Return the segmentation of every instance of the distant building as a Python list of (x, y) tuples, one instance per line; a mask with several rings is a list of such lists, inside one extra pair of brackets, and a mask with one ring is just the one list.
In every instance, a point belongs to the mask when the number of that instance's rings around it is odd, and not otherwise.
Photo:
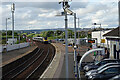
[(68, 39), (68, 44), (73, 44), (74, 43), (74, 39)]
[(119, 57), (120, 53), (120, 27), (118, 27), (109, 32), (103, 35), (105, 37), (107, 37), (105, 38), (109, 41), (107, 42), (110, 42), (109, 49), (110, 47), (110, 56), (113, 60), (113, 57), (115, 59), (119, 59), (120, 55)]
[(17, 42), (17, 38), (14, 38), (14, 41), (12, 38), (8, 38), (7, 44), (8, 43), (10, 46), (11, 44), (12, 46), (13, 40), (15, 44)]
[[(106, 47), (111, 44), (109, 42), (107, 45), (107, 42), (106, 37), (102, 36), (105, 34), (111, 31), (112, 30), (104, 30), (100, 31), (96, 31), (92, 32), (92, 38), (95, 39), (96, 39), (95, 44), (97, 44), (97, 46)], [(101, 39), (105, 39), (105, 43), (101, 43)]]

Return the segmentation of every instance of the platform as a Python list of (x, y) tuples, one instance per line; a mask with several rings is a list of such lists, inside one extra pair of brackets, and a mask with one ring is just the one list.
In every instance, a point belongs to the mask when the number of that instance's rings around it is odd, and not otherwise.
[[(62, 79), (66, 78), (66, 72), (65, 68), (66, 70), (65, 57), (65, 46), (60, 43), (56, 43), (52, 44), (56, 47), (56, 52), (55, 56), (53, 60), (46, 70), (45, 70), (43, 74), (40, 78), (39, 80), (45, 80), (47, 78)], [(75, 79), (74, 70), (74, 59), (73, 58), (74, 54), (73, 53), (74, 51), (72, 47), (68, 47), (68, 50), (69, 54), (68, 52), (69, 60), (68, 58), (69, 72), (69, 78), (71, 79)], [(87, 50), (89, 48), (85, 46), (81, 46), (79, 50), (77, 49), (78, 52), (80, 49), (80, 53), (81, 57)], [(90, 56), (89, 55), (85, 61), (85, 62), (89, 61), (88, 62), (91, 60), (92, 62), (92, 57)]]
[(36, 46), (29, 46), (31, 47), (27, 47), (15, 50), (4, 53), (2, 53), (2, 64), (0, 64), (1, 67), (5, 65), (18, 59), (28, 54), (34, 50), (34, 49), (38, 47)]

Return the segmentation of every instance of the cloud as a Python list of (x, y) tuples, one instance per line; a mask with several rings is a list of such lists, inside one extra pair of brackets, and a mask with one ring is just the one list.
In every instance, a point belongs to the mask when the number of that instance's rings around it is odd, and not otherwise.
[[(30, 29), (46, 29), (57, 28), (56, 23), (58, 26), (58, 28), (64, 27), (64, 16), (62, 17), (56, 17), (57, 12), (61, 12), (63, 11), (62, 6), (61, 4), (58, 4), (58, 2), (32, 2), (34, 3), (26, 2), (15, 2), (16, 6), (15, 13), (15, 29), (18, 30), (25, 29), (29, 29), (30, 26)], [(74, 12), (77, 13), (77, 17), (81, 18), (80, 19), (80, 23), (81, 27), (88, 27), (88, 28), (93, 26), (92, 23), (97, 22), (97, 23), (101, 23), (102, 25), (108, 25), (109, 28), (110, 27), (117, 27), (118, 23), (118, 14), (117, 3), (109, 2), (110, 3), (104, 2), (104, 3), (100, 1), (96, 2), (91, 2), (87, 0), (85, 1), (87, 2), (82, 1), (78, 2), (72, 2), (71, 5), (70, 9)], [(11, 17), (11, 2), (7, 2), (7, 3), (4, 2), (0, 8), (2, 8), (2, 21), (3, 29), (5, 29), (5, 18), (10, 17)], [(74, 27), (73, 24), (73, 16), (68, 16), (69, 21), (68, 24), (70, 27)], [(12, 20), (8, 21), (8, 29), (11, 29), (11, 21)], [(70, 18), (69, 20), (69, 17), (72, 17), (72, 19)]]
[(51, 11), (53, 12), (46, 13), (38, 14), (38, 17), (47, 17), (48, 18), (55, 17), (55, 16), (57, 13), (57, 11)]
[(27, 23), (29, 24), (34, 24), (38, 21), (34, 20), (29, 22)]
[(25, 19), (26, 18), (30, 18), (31, 17), (30, 12), (31, 14), (31, 11), (27, 11), (27, 12), (22, 14), (22, 18)]
[[(15, 3), (15, 7), (18, 8), (37, 8), (50, 9), (60, 9), (61, 7), (59, 6), (62, 6), (57, 3), (59, 2), (13, 2)], [(9, 5), (9, 6), (13, 3), (9, 2), (3, 2), (2, 5), (6, 5), (4, 6)]]

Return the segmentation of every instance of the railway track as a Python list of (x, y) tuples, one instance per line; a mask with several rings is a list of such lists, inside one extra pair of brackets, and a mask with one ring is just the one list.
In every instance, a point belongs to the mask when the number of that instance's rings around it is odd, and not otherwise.
[(15, 80), (20, 79), (24, 80), (28, 80), (32, 78), (32, 79), (35, 78), (33, 79), (37, 80), (47, 67), (50, 63), (52, 59), (54, 56), (55, 52), (55, 48), (50, 44), (43, 44), (39, 42), (36, 42), (37, 45), (38, 43), (38, 48), (39, 48), (37, 52), (32, 56), (28, 59), (23, 62), (23, 63), (18, 66), (13, 66), (13, 69), (9, 71), (5, 74), (2, 76), (2, 80), (12, 80), (10, 79)]

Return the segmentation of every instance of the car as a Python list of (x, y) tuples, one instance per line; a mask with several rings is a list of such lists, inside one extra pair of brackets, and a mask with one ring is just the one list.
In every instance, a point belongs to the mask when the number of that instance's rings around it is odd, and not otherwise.
[(120, 63), (108, 63), (104, 65), (103, 65), (96, 69), (88, 71), (89, 72), (86, 72), (85, 76), (88, 77), (88, 76), (97, 72), (108, 66), (116, 65), (120, 65)]
[(66, 40), (62, 39), (59, 39), (59, 42), (64, 42)]
[(102, 60), (99, 62), (89, 64), (85, 66), (84, 65), (84, 69), (83, 67), (84, 71), (88, 71), (94, 69), (96, 69), (101, 66), (107, 63), (120, 63), (120, 60), (116, 59), (105, 59), (103, 60)]
[(100, 61), (95, 61), (84, 65), (83, 68), (84, 71), (87, 71), (88, 66), (94, 65), (98, 63)]
[(108, 80), (120, 80), (120, 74), (118, 75), (117, 75), (113, 77), (110, 79)]
[(88, 76), (88, 79), (93, 80), (107, 80), (111, 78), (116, 75), (120, 74), (120, 65), (111, 65), (113, 66), (109, 66), (105, 68), (104, 68), (101, 70), (95, 73)]

